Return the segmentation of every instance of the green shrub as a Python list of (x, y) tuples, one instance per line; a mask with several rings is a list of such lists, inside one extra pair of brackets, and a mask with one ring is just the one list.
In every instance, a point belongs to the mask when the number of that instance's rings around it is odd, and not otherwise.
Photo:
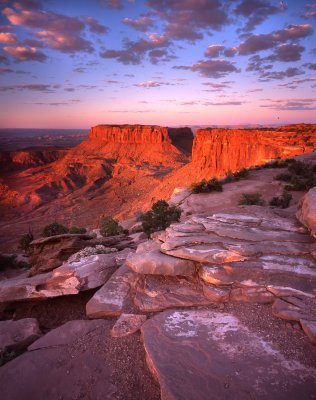
[(264, 201), (260, 193), (243, 193), (240, 198), (239, 203), (241, 205), (264, 205)]
[(104, 216), (100, 218), (99, 224), (100, 234), (105, 237), (114, 236), (119, 235), (123, 233), (123, 228), (119, 225), (118, 221), (114, 220), (112, 217), (108, 216)]
[(86, 228), (82, 228), (74, 226), (69, 229), (69, 233), (74, 234), (85, 234), (87, 232)]
[(249, 170), (245, 169), (247, 168), (243, 168), (240, 170), (235, 172), (229, 171), (227, 173), (225, 178), (224, 179), (224, 183), (228, 183), (236, 181), (239, 181), (240, 179), (244, 179), (248, 177), (249, 175)]
[(198, 183), (194, 183), (191, 185), (191, 189), (192, 193), (196, 194), (201, 193), (208, 193), (214, 191), (222, 192), (223, 188), (222, 189), (222, 184), (216, 177), (213, 178), (209, 180), (204, 179)]
[(278, 207), (283, 209), (288, 208), (292, 199), (292, 195), (286, 191), (284, 191), (281, 197), (273, 197), (270, 202), (269, 201), (270, 206)]
[(21, 237), (19, 241), (19, 245), (18, 247), (23, 250), (26, 251), (29, 249), (30, 244), (34, 239), (34, 237), (31, 231), (26, 234), (25, 234)]
[(67, 228), (61, 224), (55, 222), (53, 223), (48, 225), (43, 228), (42, 235), (45, 237), (49, 237), (63, 234), (68, 233), (68, 228)]
[(30, 266), (26, 262), (18, 260), (16, 255), (10, 255), (0, 254), (0, 271), (9, 268), (15, 269), (22, 268), (27, 268)]
[(293, 176), (292, 175), (292, 174), (285, 172), (286, 173), (281, 173), (275, 176), (274, 179), (277, 180), (286, 182), (290, 182)]
[(153, 204), (151, 211), (144, 213), (141, 218), (142, 222), (142, 226), (143, 230), (148, 236), (155, 231), (164, 230), (173, 222), (179, 221), (181, 214), (181, 210), (174, 206), (169, 206), (167, 202), (163, 200), (160, 200)]

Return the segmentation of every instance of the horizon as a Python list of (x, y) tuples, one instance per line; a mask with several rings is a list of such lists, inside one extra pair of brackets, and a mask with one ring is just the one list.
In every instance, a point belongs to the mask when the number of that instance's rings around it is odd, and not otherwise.
[[(131, 124), (170, 126), (240, 126), (245, 125), (276, 126), (316, 122), (316, 68), (315, 55), (316, 2), (241, 0), (229, 3), (218, 0), (202, 0), (197, 4), (193, 0), (169, 2), (165, 0), (95, 0), (91, 2), (50, 0), (44, 2), (39, 0), (0, 0), (0, 129), (88, 129), (99, 124)], [(72, 128), (76, 124), (81, 128)]]

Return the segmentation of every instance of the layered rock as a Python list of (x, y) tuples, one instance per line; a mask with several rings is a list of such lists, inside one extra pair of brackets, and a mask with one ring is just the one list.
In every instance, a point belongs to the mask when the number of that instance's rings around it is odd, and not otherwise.
[(299, 221), (308, 228), (313, 236), (316, 237), (316, 186), (308, 191), (300, 201), (299, 208), (296, 215)]

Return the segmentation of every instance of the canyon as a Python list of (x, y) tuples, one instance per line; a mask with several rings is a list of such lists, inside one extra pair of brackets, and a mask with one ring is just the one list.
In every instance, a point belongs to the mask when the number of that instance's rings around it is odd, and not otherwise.
[(69, 149), (34, 149), (12, 152), (0, 152), (0, 202), (2, 249), (14, 248), (21, 233), (27, 232), (30, 227), (36, 236), (46, 224), (56, 220), (68, 226), (79, 225), (94, 228), (100, 215), (109, 214), (121, 220), (133, 217), (138, 210), (147, 210), (153, 202), (159, 199), (168, 199), (176, 187), (188, 186), (193, 182), (215, 176), (220, 178), (226, 175), (228, 171), (237, 171), (245, 167), (252, 167), (266, 163), (273, 159), (293, 156), (313, 151), (316, 145), (316, 126), (302, 124), (274, 129), (198, 129), (194, 138), (191, 128), (171, 128), (156, 126), (128, 125), (99, 125), (90, 129), (89, 137), (77, 146)]

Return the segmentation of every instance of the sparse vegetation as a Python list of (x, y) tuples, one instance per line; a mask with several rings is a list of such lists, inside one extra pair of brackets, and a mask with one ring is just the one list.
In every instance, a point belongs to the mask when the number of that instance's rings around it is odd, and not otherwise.
[(19, 241), (19, 245), (18, 247), (26, 252), (27, 251), (28, 251), (30, 244), (34, 239), (34, 237), (31, 231), (27, 232), (29, 233), (23, 235), (20, 239)]
[(316, 185), (316, 166), (308, 163), (306, 163), (292, 159), (290, 163), (287, 164), (288, 172), (282, 173), (277, 175), (274, 179), (289, 183), (283, 188), (288, 191), (301, 191), (308, 190)]
[(151, 211), (145, 213), (139, 218), (141, 218), (143, 230), (148, 236), (155, 231), (164, 230), (173, 222), (179, 221), (181, 214), (181, 210), (174, 206), (170, 206), (165, 200), (160, 200), (153, 204)]
[(61, 224), (57, 222), (55, 222), (46, 226), (45, 226), (42, 232), (42, 236), (47, 237), (55, 236), (58, 235), (65, 234), (69, 232), (68, 228)]
[(264, 205), (265, 203), (260, 193), (243, 193), (240, 198), (239, 203), (241, 205)]
[(216, 178), (214, 177), (209, 180), (204, 179), (200, 182), (194, 183), (191, 185), (191, 189), (192, 193), (196, 194), (201, 193), (208, 193), (213, 191), (222, 192), (223, 188), (222, 187), (222, 183)]
[(102, 254), (106, 254), (113, 253), (118, 251), (116, 248), (106, 247), (102, 245), (97, 245), (94, 247), (87, 247), (72, 255), (70, 257), (67, 261), (71, 263), (80, 261), (83, 258), (87, 257), (91, 255)]
[(121, 234), (125, 231), (123, 229), (116, 220), (109, 216), (104, 216), (100, 218), (99, 224), (100, 234), (105, 237), (114, 236), (116, 236)]
[(86, 228), (83, 228), (74, 226), (69, 229), (69, 233), (74, 234), (85, 234), (87, 232)]
[(224, 179), (224, 183), (228, 183), (241, 180), (242, 179), (246, 179), (249, 175), (249, 170), (245, 168), (243, 168), (240, 170), (235, 172), (229, 171), (228, 171), (226, 176)]
[(16, 255), (12, 255), (0, 254), (0, 271), (2, 270), (9, 269), (28, 268), (29, 266), (29, 264), (23, 261), (18, 260), (17, 256)]
[(282, 194), (282, 196), (278, 197), (277, 196), (272, 198), (270, 202), (269, 201), (270, 206), (282, 208), (283, 209), (288, 208), (292, 199), (292, 195), (286, 191), (285, 190)]

